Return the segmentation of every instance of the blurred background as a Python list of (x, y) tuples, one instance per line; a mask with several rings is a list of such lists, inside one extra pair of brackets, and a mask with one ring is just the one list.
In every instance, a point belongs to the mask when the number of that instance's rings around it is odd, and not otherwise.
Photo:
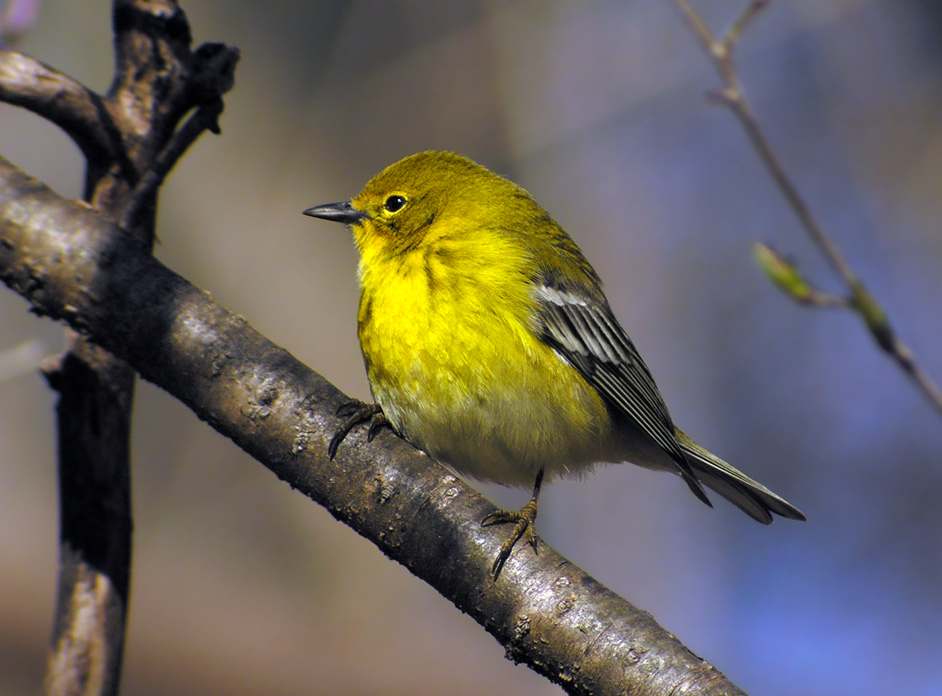
[[(349, 198), (383, 166), (423, 148), (463, 153), (523, 184), (576, 239), (606, 282), (609, 299), (655, 374), (676, 421), (696, 439), (804, 510), (809, 520), (762, 527), (717, 497), (713, 511), (698, 502), (677, 478), (625, 466), (606, 467), (584, 482), (553, 483), (544, 491), (539, 530), (547, 542), (637, 605), (752, 695), (937, 694), (942, 674), (942, 420), (848, 313), (799, 308), (770, 286), (751, 260), (752, 241), (767, 241), (789, 254), (823, 290), (841, 290), (774, 188), (730, 113), (703, 100), (718, 81), (673, 1), (474, 1), (390, 0), (184, 2), (196, 41), (220, 40), (242, 49), (235, 90), (227, 96), (221, 137), (205, 136), (179, 164), (162, 191), (157, 256), (354, 397), (369, 396), (355, 335), (356, 253), (342, 228), (300, 215), (310, 205)], [(402, 694), (559, 694), (561, 689), (503, 658), (503, 649), (470, 619), (148, 383), (140, 385), (134, 420), (135, 549), (123, 694)], [(942, 15), (937, 0), (776, 0), (746, 33), (739, 52), (741, 77), (769, 136), (810, 203), (930, 373), (942, 381)], [(30, 315), (22, 298), (0, 291), (0, 696), (38, 692), (55, 599), (57, 517), (52, 394), (36, 371), (43, 356), (62, 349), (61, 327)], [(46, 0), (16, 46), (104, 92), (112, 76), (108, 1)], [(83, 163), (71, 141), (35, 116), (0, 104), (0, 153), (69, 197), (80, 195)], [(695, 4), (715, 30), (724, 29), (746, 0), (702, 0)], [(520, 506), (527, 493), (481, 486), (496, 503)]]

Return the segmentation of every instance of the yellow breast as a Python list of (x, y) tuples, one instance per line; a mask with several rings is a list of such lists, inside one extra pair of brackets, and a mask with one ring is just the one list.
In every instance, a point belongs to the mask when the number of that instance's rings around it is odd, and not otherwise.
[(466, 234), (463, 239), (443, 237), (394, 257), (365, 257), (361, 263), (360, 341), (374, 398), (397, 430), (417, 446), (461, 472), (478, 478), (529, 487), (540, 467), (548, 476), (581, 473), (592, 463), (604, 458), (611, 438), (609, 415), (600, 397), (577, 372), (539, 339), (533, 329), (534, 299), (531, 293), (529, 261), (497, 235), (483, 243), (469, 243)]

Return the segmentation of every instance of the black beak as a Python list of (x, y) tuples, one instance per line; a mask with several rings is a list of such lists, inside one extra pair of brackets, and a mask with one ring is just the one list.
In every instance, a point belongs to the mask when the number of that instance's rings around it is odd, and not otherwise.
[(342, 223), (349, 225), (358, 223), (360, 221), (369, 217), (366, 213), (356, 210), (349, 201), (318, 205), (303, 211), (304, 215)]

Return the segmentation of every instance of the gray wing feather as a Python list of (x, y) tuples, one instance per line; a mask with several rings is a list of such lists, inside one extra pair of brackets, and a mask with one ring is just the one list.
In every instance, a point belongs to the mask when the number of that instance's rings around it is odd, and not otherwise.
[(672, 458), (691, 490), (704, 502), (710, 503), (675, 437), (675, 428), (650, 372), (630, 339), (614, 317), (606, 304), (587, 300), (571, 292), (540, 284), (537, 291), (541, 339), (568, 360), (600, 394), (614, 411), (630, 419), (663, 450)]
[(539, 330), (542, 339), (575, 367), (602, 396), (612, 410), (631, 420), (676, 462), (678, 471), (693, 492), (709, 505), (701, 483), (708, 486), (758, 521), (768, 525), (772, 520), (772, 512), (790, 519), (805, 520), (803, 513), (771, 491), (698, 445), (675, 427), (650, 372), (633, 344), (604, 301), (587, 299), (576, 293), (541, 284), (537, 291)]

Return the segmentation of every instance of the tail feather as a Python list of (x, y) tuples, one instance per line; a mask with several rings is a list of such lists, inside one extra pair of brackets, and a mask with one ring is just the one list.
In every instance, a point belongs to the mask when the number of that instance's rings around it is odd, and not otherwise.
[(698, 480), (728, 500), (754, 519), (764, 524), (769, 524), (773, 521), (772, 512), (785, 518), (804, 521), (806, 517), (802, 512), (771, 491), (698, 445), (681, 431), (676, 429), (677, 440)]

